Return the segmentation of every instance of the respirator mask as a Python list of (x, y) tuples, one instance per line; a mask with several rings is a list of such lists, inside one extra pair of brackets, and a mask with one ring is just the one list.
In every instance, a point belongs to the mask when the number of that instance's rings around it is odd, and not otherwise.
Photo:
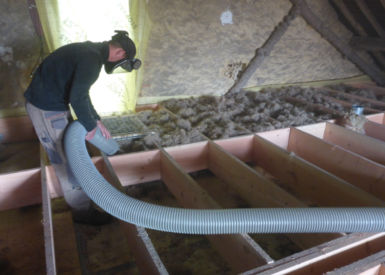
[(124, 73), (130, 72), (133, 70), (138, 70), (141, 66), (141, 60), (134, 58), (136, 54), (136, 48), (134, 43), (128, 36), (128, 32), (124, 31), (114, 31), (118, 34), (112, 36), (112, 40), (117, 41), (121, 45), (125, 52), (127, 56), (126, 58), (115, 62), (107, 62), (104, 67), (107, 74), (111, 74)]

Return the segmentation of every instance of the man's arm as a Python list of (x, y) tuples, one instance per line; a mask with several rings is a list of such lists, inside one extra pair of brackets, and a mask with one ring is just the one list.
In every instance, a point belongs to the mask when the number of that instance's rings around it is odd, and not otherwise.
[[(97, 125), (96, 119), (101, 117), (99, 117), (93, 107), (89, 96), (89, 89), (99, 77), (100, 69), (97, 57), (90, 56), (82, 59), (76, 66), (74, 76), (71, 84), (70, 97), (69, 97), (71, 106), (72, 106), (79, 121), (86, 129), (88, 133), (89, 132), (95, 129)], [(98, 118), (94, 118), (93, 112), (95, 112)]]

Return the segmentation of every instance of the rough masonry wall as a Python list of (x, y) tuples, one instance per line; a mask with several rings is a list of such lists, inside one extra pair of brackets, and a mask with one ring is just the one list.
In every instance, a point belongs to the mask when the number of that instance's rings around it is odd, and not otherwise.
[(0, 15), (0, 105), (0, 109), (9, 109), (24, 106), (25, 101), (23, 94), (31, 81), (30, 74), (39, 56), (39, 40), (34, 30), (32, 22), (29, 15), (27, 1), (23, 0), (7, 0), (1, 2)]
[[(225, 94), (233, 84), (238, 72), (254, 55), (257, 48), (263, 45), (275, 27), (289, 11), (291, 4), (288, 0), (269, 1), (265, 0), (243, 0), (239, 1), (221, 0), (206, 1), (196, 0), (150, 0), (148, 8), (153, 25), (151, 32), (145, 65), (145, 75), (140, 96), (209, 95)], [(286, 33), (248, 83), (247, 87), (275, 84), (280, 84), (345, 78), (363, 74), (350, 62), (344, 59), (340, 53), (302, 20), (299, 16), (293, 22)], [(311, 10), (344, 41), (348, 41), (352, 35), (338, 20), (337, 15), (327, 0), (308, 0)], [(372, 60), (364, 53), (364, 59), (372, 64)]]

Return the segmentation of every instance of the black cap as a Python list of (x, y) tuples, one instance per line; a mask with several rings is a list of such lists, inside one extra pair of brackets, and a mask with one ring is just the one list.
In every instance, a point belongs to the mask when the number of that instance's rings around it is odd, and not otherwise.
[(119, 42), (126, 53), (127, 55), (127, 59), (131, 61), (133, 60), (136, 54), (136, 48), (134, 42), (130, 39), (127, 31), (114, 30), (117, 34), (116, 33), (113, 37), (112, 35), (112, 40)]

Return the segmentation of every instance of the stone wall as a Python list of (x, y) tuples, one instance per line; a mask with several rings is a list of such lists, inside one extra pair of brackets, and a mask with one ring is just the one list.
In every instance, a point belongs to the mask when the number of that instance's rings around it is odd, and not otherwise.
[(0, 109), (10, 109), (24, 106), (25, 101), (23, 94), (31, 80), (30, 75), (39, 56), (39, 40), (34, 30), (32, 22), (30, 18), (27, 1), (23, 0), (6, 0), (2, 2), (0, 13), (0, 101)]
[[(256, 49), (263, 45), (273, 30), (288, 12), (292, 5), (289, 0), (270, 1), (266, 0), (243, 0), (239, 1), (223, 0), (204, 1), (200, 0), (150, 0), (148, 7), (153, 26), (151, 32), (145, 65), (145, 75), (140, 96), (161, 96), (215, 94), (225, 94), (233, 84), (239, 70), (246, 65), (254, 55)], [(294, 83), (345, 78), (363, 74), (350, 62), (344, 59), (340, 53), (307, 24), (302, 18), (298, 17), (293, 22), (286, 33), (248, 83), (247, 87), (276, 84)], [(334, 10), (326, 0), (308, 0), (311, 10), (344, 41), (348, 41), (352, 34), (340, 23)], [(364, 59), (372, 63), (370, 58), (364, 53)]]

